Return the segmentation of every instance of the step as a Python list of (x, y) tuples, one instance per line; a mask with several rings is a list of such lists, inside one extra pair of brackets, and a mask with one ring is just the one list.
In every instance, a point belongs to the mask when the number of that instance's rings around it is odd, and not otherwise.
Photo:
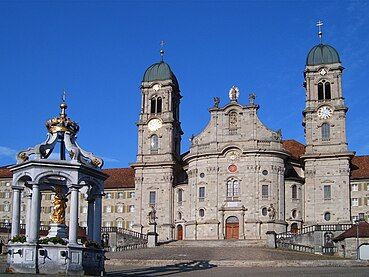
[(161, 244), (161, 247), (237, 247), (254, 246), (261, 247), (265, 246), (266, 242), (265, 240), (250, 239), (247, 239), (243, 240), (182, 240), (165, 243)]

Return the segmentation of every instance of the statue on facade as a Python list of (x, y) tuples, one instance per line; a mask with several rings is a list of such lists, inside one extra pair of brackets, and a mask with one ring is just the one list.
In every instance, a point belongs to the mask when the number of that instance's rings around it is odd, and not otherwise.
[(55, 190), (55, 196), (53, 201), (52, 202), (52, 203), (54, 206), (52, 215), (50, 217), (52, 223), (66, 224), (65, 223), (65, 212), (66, 206), (67, 208), (66, 201), (67, 199), (64, 197), (60, 187), (56, 187)]
[(239, 95), (239, 91), (238, 87), (234, 86), (233, 85), (229, 92), (229, 97), (231, 101), (236, 102), (237, 102)]
[(214, 102), (214, 108), (219, 108), (220, 100), (220, 98), (219, 97), (215, 97), (213, 98)]
[(156, 211), (154, 207), (155, 206), (151, 206), (151, 210), (152, 209), (149, 213), (148, 216), (149, 220), (149, 224), (155, 224), (156, 222), (157, 217), (156, 216)]
[(250, 95), (249, 93), (249, 103), (250, 105), (254, 105), (255, 104), (256, 94), (255, 93), (251, 93)]
[(276, 215), (276, 210), (273, 205), (274, 204), (270, 204), (270, 206), (267, 211), (268, 211), (269, 218), (270, 220), (274, 220)]

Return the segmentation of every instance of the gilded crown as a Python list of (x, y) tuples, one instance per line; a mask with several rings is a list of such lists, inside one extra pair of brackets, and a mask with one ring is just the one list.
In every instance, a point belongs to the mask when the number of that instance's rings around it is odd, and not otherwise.
[(79, 125), (68, 117), (67, 116), (66, 112), (67, 106), (67, 104), (63, 101), (60, 106), (61, 110), (60, 116), (50, 119), (46, 122), (46, 126), (49, 132), (51, 133), (64, 132), (68, 132), (72, 134), (76, 134), (79, 130)]

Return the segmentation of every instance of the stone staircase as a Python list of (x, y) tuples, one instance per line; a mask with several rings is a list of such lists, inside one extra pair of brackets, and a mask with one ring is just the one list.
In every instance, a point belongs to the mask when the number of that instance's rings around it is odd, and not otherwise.
[(251, 239), (247, 239), (243, 240), (182, 240), (174, 241), (167, 243), (163, 243), (159, 245), (162, 247), (263, 247), (267, 246), (265, 240)]
[(314, 253), (327, 254), (334, 254), (337, 250), (332, 241), (332, 238), (351, 228), (352, 224), (317, 224), (315, 225), (307, 226), (300, 229), (295, 233), (291, 232), (287, 232), (281, 233), (276, 235), (276, 244), (277, 248), (292, 250), (302, 252)]
[(102, 227), (102, 239), (104, 242), (106, 251), (122, 251), (131, 249), (146, 248), (147, 246), (147, 235), (143, 234), (130, 230), (118, 227)]

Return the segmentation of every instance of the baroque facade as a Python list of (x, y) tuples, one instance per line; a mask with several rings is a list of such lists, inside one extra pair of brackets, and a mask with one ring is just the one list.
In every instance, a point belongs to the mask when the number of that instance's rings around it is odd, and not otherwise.
[[(287, 230), (294, 232), (299, 228), (315, 224), (331, 224), (355, 222), (359, 218), (369, 219), (369, 156), (356, 156), (348, 148), (346, 137), (346, 108), (341, 80), (343, 69), (338, 53), (332, 46), (320, 44), (313, 47), (308, 54), (304, 72), (305, 104), (303, 124), (306, 138), (305, 144), (292, 140), (282, 140), (281, 132), (271, 130), (262, 123), (258, 116), (259, 106), (254, 95), (250, 95), (248, 103), (239, 103), (239, 92), (237, 87), (232, 87), (229, 92), (229, 102), (221, 106), (218, 98), (214, 98), (214, 105), (209, 109), (210, 121), (202, 132), (192, 137), (189, 151), (181, 153), (180, 101), (182, 97), (178, 81), (168, 64), (162, 61), (151, 66), (145, 71), (141, 87), (141, 107), (138, 124), (138, 149), (136, 162), (129, 168), (103, 169), (104, 173), (109, 176), (105, 183), (105, 194), (102, 200), (102, 226), (126, 228), (145, 233), (151, 231), (148, 214), (155, 208), (157, 228), (160, 241), (179, 239), (195, 240), (206, 239), (263, 239), (267, 231), (283, 232)], [(0, 223), (12, 223), (12, 173), (5, 167), (0, 167)], [(44, 193), (41, 205), (41, 225), (49, 225), (53, 206), (52, 202), (54, 195), (51, 191)], [(87, 224), (87, 203), (79, 201), (79, 225), (84, 228)], [(22, 198), (20, 222), (24, 224), (27, 209), (26, 200)], [(69, 221), (69, 210), (65, 218)]]
[[(135, 171), (136, 208), (134, 230), (145, 233), (151, 231), (148, 215), (155, 208), (157, 228), (160, 241), (179, 239), (197, 240), (204, 239), (265, 239), (267, 231), (283, 232), (287, 230), (294, 232), (299, 228), (315, 224), (348, 224), (361, 213), (368, 214), (367, 207), (367, 195), (359, 197), (359, 189), (366, 192), (369, 173), (367, 156), (355, 157), (355, 153), (349, 150), (346, 135), (346, 113), (348, 109), (345, 103), (342, 86), (343, 67), (337, 51), (329, 45), (319, 44), (312, 48), (308, 54), (304, 71), (305, 105), (303, 120), (306, 142), (302, 144), (294, 140), (282, 140), (281, 131), (273, 131), (263, 124), (258, 117), (259, 106), (253, 94), (249, 96), (249, 103), (243, 104), (238, 102), (239, 91), (237, 87), (232, 87), (229, 92), (230, 101), (221, 107), (219, 98), (214, 98), (214, 106), (209, 109), (210, 120), (202, 132), (192, 137), (189, 151), (181, 154), (180, 147), (182, 132), (179, 116), (181, 95), (178, 80), (168, 64), (163, 61), (154, 64), (146, 70), (141, 86), (141, 108), (138, 124), (138, 147), (137, 160), (132, 166)], [(360, 212), (357, 207), (364, 206)], [(361, 197), (366, 201), (360, 202)]]

